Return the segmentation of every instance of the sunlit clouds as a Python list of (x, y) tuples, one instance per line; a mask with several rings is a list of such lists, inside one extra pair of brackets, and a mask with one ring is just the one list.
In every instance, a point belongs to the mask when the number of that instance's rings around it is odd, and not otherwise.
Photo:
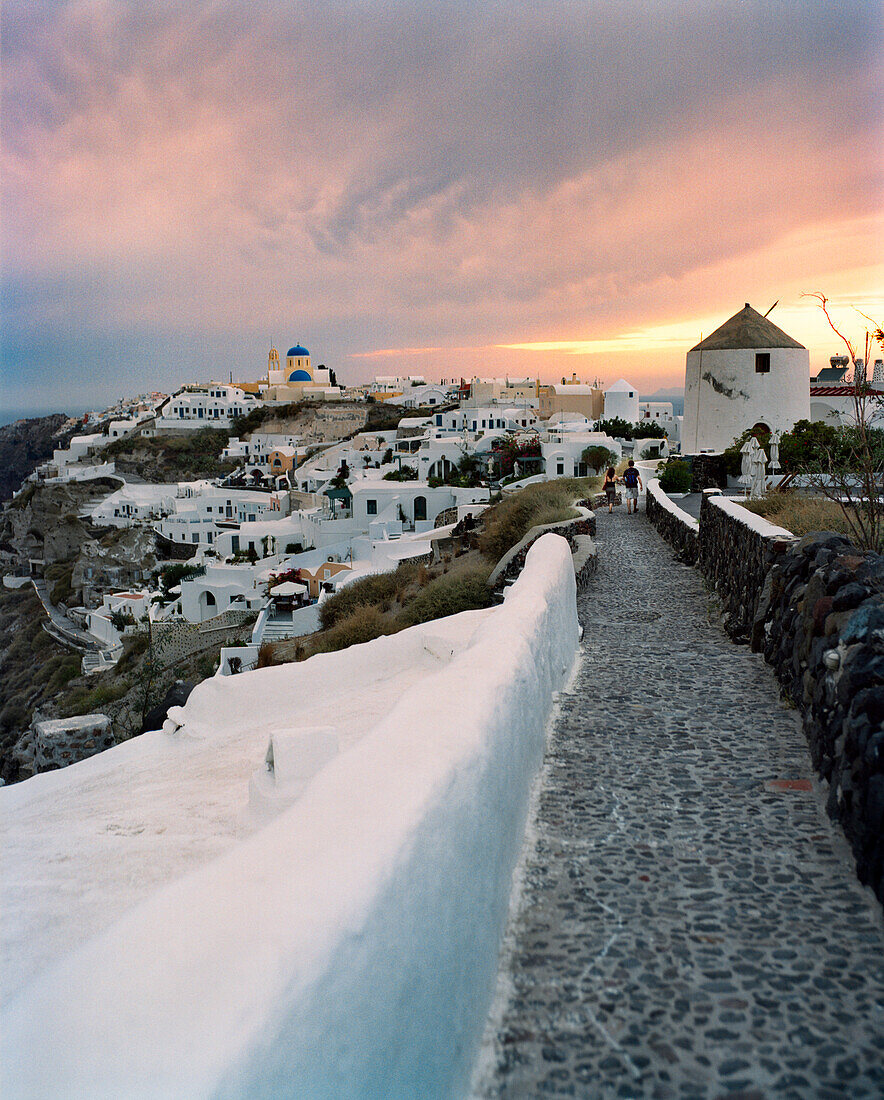
[(840, 305), (863, 301), (874, 316), (881, 298), (881, 105), (874, 73), (882, 43), (874, 4), (580, 4), (528, 5), (87, 3), (6, 3), (3, 10), (4, 391), (24, 405), (35, 361), (59, 372), (70, 386), (117, 393), (213, 376), (257, 377), (270, 341), (301, 340), (347, 382), (396, 366), (449, 375), (496, 372), (633, 374), (643, 388), (680, 382), (686, 349), (748, 301), (763, 312), (780, 299), (772, 319), (811, 348), (812, 362), (832, 347), (803, 291), (822, 290)]

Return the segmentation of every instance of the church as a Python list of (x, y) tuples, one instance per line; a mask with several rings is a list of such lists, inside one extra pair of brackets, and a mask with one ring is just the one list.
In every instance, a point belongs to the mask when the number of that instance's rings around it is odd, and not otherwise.
[(269, 353), (266, 389), (263, 396), (266, 401), (293, 402), (307, 399), (332, 400), (341, 397), (341, 391), (334, 378), (334, 372), (323, 366), (314, 368), (311, 364), (310, 354), (307, 348), (298, 343), (286, 351), (285, 366), (281, 364), (279, 353), (275, 347), (271, 347)]

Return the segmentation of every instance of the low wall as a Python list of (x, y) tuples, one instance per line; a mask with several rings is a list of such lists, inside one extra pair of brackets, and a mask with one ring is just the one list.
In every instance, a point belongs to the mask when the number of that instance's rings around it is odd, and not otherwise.
[(859, 877), (884, 903), (884, 556), (859, 552), (844, 536), (826, 531), (798, 538), (719, 496), (704, 497), (700, 523), (700, 566), (721, 599), (726, 629), (735, 640), (748, 641), (774, 668), (786, 695), (800, 710), (814, 768), (829, 785), (827, 810), (841, 825), (854, 853)]
[(648, 517), (660, 534), (676, 551), (678, 559), (688, 564), (695, 564), (698, 556), (699, 522), (676, 505), (661, 488), (658, 478), (648, 481), (646, 497), (646, 510)]
[(884, 557), (858, 551), (844, 536), (826, 532), (806, 536), (772, 564), (756, 607), (751, 643), (774, 668), (787, 694), (801, 709), (813, 763), (819, 775), (829, 782), (828, 811), (840, 823), (852, 848), (861, 881), (870, 885), (884, 903), (884, 596)]
[[(567, 542), (550, 534), (532, 546), (523, 573), (500, 607), (455, 617), (471, 628), (466, 647), (403, 693), (373, 729), (321, 769), (296, 803), (218, 858), (160, 889), (36, 978), (1, 1010), (5, 1097), (135, 1096), (240, 1097), (244, 1096), (367, 1097), (464, 1096), (491, 1000), (514, 870), (524, 831), (530, 787), (541, 762), (553, 693), (565, 686), (578, 644), (574, 572)], [(198, 686), (186, 704), (179, 738), (189, 736), (190, 719), (217, 724), (219, 703), (230, 717), (254, 714), (256, 692), (286, 671), (269, 668), (244, 676), (216, 677)], [(370, 643), (330, 657), (358, 661), (374, 652)], [(139, 751), (129, 741), (96, 760)]]
[(720, 599), (723, 625), (733, 641), (749, 642), (757, 603), (770, 565), (795, 541), (792, 533), (768, 522), (735, 502), (712, 491), (704, 491), (699, 527), (697, 565)]
[(235, 640), (250, 640), (255, 617), (254, 612), (229, 610), (211, 619), (196, 624), (182, 619), (156, 621), (152, 624), (153, 640), (157, 659), (165, 665), (170, 666), (191, 655), (219, 645), (227, 638)]
[(520, 541), (501, 558), (488, 577), (487, 583), (490, 588), (501, 589), (507, 581), (518, 577), (524, 567), (527, 555), (533, 544), (545, 533), (555, 533), (567, 539), (574, 549), (574, 538), (578, 535), (596, 536), (596, 521), (594, 512), (585, 506), (586, 502), (577, 502), (574, 506), (580, 513), (579, 517), (550, 524), (532, 527)]
[(37, 773), (65, 767), (103, 751), (115, 744), (110, 719), (102, 714), (91, 714), (67, 719), (37, 721), (33, 724), (34, 738), (34, 763)]

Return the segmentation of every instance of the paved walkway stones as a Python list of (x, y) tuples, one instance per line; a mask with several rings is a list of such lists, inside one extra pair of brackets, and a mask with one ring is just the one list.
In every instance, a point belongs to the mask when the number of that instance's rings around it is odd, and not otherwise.
[(571, 693), (563, 697), (547, 753), (520, 902), (508, 932), (500, 986), (510, 994), (490, 1036), (493, 1066), (479, 1086), (482, 1097), (541, 1096), (687, 1098), (884, 1097), (884, 942), (880, 909), (855, 878), (849, 850), (823, 810), (796, 714), (781, 704), (775, 680), (761, 658), (731, 643), (720, 628), (698, 573), (678, 563), (643, 515), (599, 515), (599, 573), (580, 600), (585, 658)]

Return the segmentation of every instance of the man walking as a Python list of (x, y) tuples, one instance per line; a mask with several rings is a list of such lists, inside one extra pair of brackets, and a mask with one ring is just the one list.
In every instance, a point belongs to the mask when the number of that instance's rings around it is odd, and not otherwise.
[(643, 487), (639, 472), (636, 468), (632, 459), (630, 459), (622, 478), (625, 489), (627, 508), (627, 514), (637, 513), (638, 497), (639, 490)]

